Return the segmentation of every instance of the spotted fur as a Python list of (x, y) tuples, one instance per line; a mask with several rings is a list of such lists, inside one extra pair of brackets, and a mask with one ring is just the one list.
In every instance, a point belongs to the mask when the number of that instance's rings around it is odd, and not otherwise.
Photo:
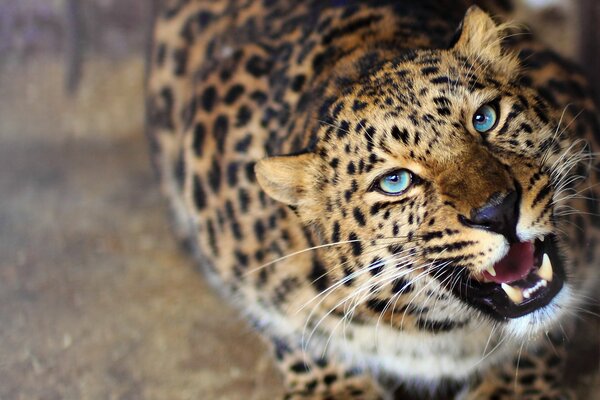
[[(571, 396), (560, 380), (562, 360), (554, 351), (562, 346), (548, 342), (546, 334), (566, 325), (593, 282), (599, 223), (593, 154), (600, 128), (587, 85), (579, 70), (526, 35), (496, 22), (469, 1), (384, 1), (172, 0), (163, 2), (154, 29), (147, 93), (148, 129), (155, 164), (174, 213), (179, 236), (194, 248), (209, 279), (271, 341), (287, 387), (286, 399), (375, 399), (428, 397), (482, 399), (557, 399)], [(554, 234), (568, 272), (566, 284), (550, 304), (519, 318), (496, 318), (465, 301), (453, 290), (460, 275), (475, 277), (507, 252), (507, 236), (467, 224), (465, 218), (500, 194), (519, 192), (518, 223), (512, 235), (523, 241)], [(373, 186), (384, 172), (402, 168), (414, 173), (408, 191), (391, 198)], [(500, 111), (496, 128), (481, 135), (468, 123), (476, 109), (489, 101)], [(499, 0), (488, 7), (496, 13), (508, 11)]]

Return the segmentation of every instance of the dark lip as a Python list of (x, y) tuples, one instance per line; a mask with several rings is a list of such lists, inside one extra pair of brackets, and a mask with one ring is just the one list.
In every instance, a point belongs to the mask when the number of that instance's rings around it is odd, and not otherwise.
[[(458, 283), (451, 288), (454, 295), (473, 307), (497, 320), (502, 321), (521, 317), (544, 307), (549, 304), (562, 288), (566, 279), (563, 261), (559, 253), (555, 235), (551, 235), (546, 237), (543, 243), (536, 241), (536, 259), (540, 258), (545, 251), (549, 256), (553, 268), (553, 280), (545, 287), (540, 289), (530, 299), (526, 299), (518, 305), (513, 303), (502, 289), (500, 284), (480, 282), (473, 278), (468, 270), (462, 269), (459, 273)], [(526, 278), (510, 284), (525, 288), (531, 285), (528, 281), (534, 273), (533, 269)], [(456, 271), (447, 268), (446, 271), (439, 271), (433, 275), (441, 281), (450, 274), (456, 275)]]

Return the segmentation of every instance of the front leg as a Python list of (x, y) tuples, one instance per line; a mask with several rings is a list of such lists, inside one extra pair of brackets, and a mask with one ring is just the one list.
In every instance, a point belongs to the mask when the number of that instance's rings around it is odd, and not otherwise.
[(570, 400), (575, 398), (572, 392), (564, 386), (563, 378), (566, 353), (564, 341), (551, 337), (537, 348), (528, 350), (524, 348), (505, 363), (491, 369), (484, 374), (479, 382), (471, 389), (466, 397), (469, 400), (508, 400), (512, 399), (533, 400)]
[(383, 390), (367, 372), (349, 368), (340, 363), (330, 359), (312, 357), (308, 354), (278, 339), (273, 341), (277, 364), (283, 375), (286, 392), (283, 400), (383, 400), (387, 398)]

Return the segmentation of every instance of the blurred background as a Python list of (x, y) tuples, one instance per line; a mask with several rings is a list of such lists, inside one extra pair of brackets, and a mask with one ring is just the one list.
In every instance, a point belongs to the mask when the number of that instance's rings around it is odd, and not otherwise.
[[(0, 0), (0, 399), (274, 399), (281, 393), (280, 381), (262, 344), (237, 314), (211, 293), (191, 262), (173, 241), (164, 207), (152, 175), (143, 134), (143, 86), (146, 39), (154, 0)], [(599, 94), (600, 2), (595, 0), (534, 0), (518, 3), (519, 14), (552, 48), (583, 64)], [(591, 371), (598, 367), (599, 350), (584, 338), (600, 337), (599, 318), (583, 317), (582, 344), (573, 357), (587, 359), (577, 367)], [(595, 398), (600, 392), (598, 379), (588, 378), (579, 383), (582, 391)]]

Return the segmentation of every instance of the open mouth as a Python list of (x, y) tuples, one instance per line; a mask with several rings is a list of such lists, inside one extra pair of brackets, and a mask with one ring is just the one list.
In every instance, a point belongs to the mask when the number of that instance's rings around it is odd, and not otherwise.
[(565, 280), (564, 269), (553, 237), (548, 236), (543, 240), (537, 240), (530, 242), (513, 243), (505, 257), (489, 268), (476, 278), (466, 270), (461, 274), (459, 282), (453, 289), (454, 293), (466, 302), (498, 319), (517, 318), (532, 312), (545, 306), (559, 293)]

